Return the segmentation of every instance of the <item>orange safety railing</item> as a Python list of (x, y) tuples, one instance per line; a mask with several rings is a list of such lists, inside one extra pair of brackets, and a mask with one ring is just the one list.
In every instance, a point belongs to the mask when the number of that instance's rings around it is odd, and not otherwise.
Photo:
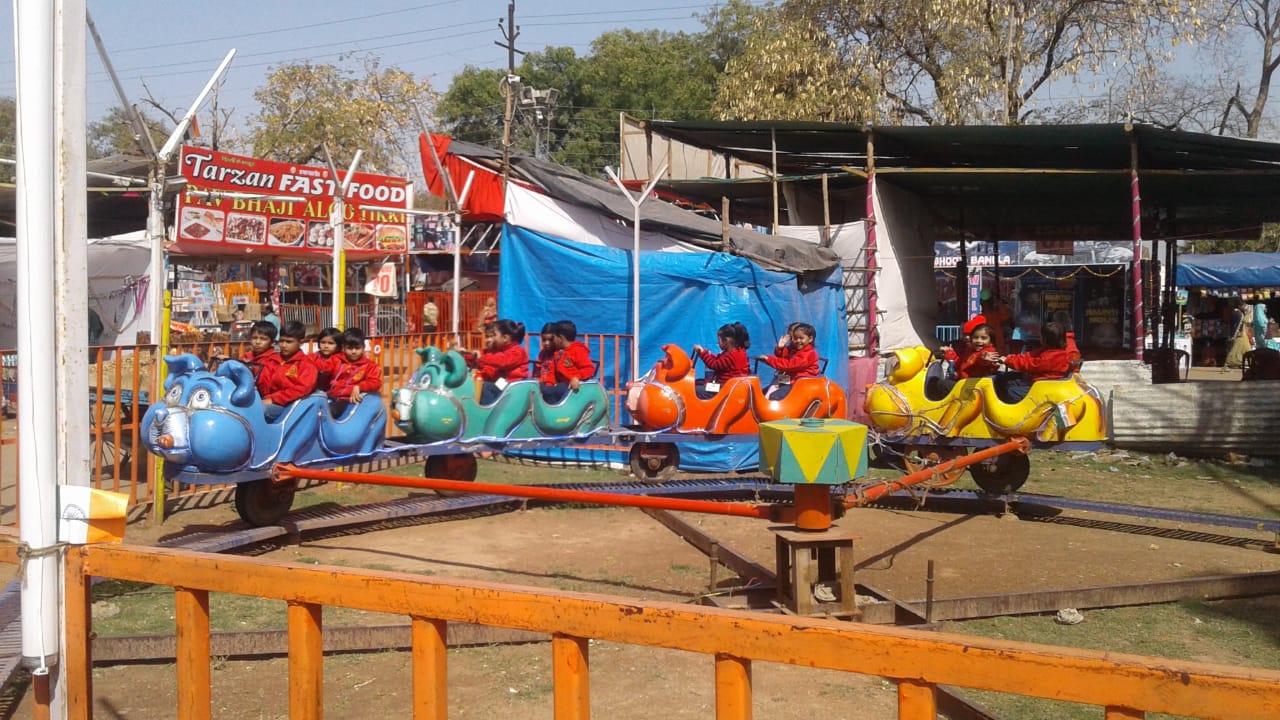
[[(140, 421), (155, 393), (158, 371), (157, 348), (154, 344), (91, 348), (89, 365), (91, 486), (129, 494), (132, 505), (143, 505), (155, 501), (155, 466), (152, 456), (142, 447)], [(4, 415), (0, 444), (0, 494), (16, 499), (0, 508), (0, 526), (16, 526), (18, 519), (18, 425), (16, 417), (17, 354), (11, 350), (0, 352), (0, 414)], [(430, 334), (397, 334), (369, 338), (370, 354), (381, 363), (384, 372), (382, 398), (389, 411), (392, 390), (407, 385), (420, 364), (416, 349), (429, 346), (445, 349), (453, 338), (452, 333), (442, 332)], [(621, 422), (627, 377), (621, 377), (621, 368), (630, 352), (630, 336), (588, 334), (580, 336), (599, 366), (599, 375), (609, 379), (605, 388), (612, 400), (613, 422)], [(220, 341), (173, 344), (172, 353), (192, 353), (207, 363), (218, 357), (240, 358), (250, 347), (246, 341)], [(224, 489), (226, 485), (196, 485), (173, 483), (163, 495), (168, 501)], [(394, 458), (351, 466), (368, 473), (413, 460)], [(481, 332), (463, 333), (462, 346), (478, 350), (484, 341)], [(532, 358), (537, 356), (539, 340), (536, 332), (526, 339)], [(388, 437), (402, 436), (388, 415)]]
[[(452, 327), (453, 294), (449, 291), (415, 291), (407, 293), (405, 306), (407, 322), (412, 331), (420, 331), (422, 323), (422, 309), (428, 299), (436, 303), (439, 312), (437, 331), (450, 331)], [(460, 330), (464, 332), (479, 332), (483, 330), (480, 321), (485, 303), (490, 299), (496, 300), (496, 293), (492, 291), (464, 291), (459, 293), (460, 301)]]
[(322, 608), (332, 606), (407, 616), (412, 624), (412, 718), (447, 718), (448, 700), (448, 622), (466, 622), (549, 634), (553, 679), (552, 702), (555, 718), (590, 717), (590, 640), (690, 651), (707, 655), (715, 676), (715, 717), (719, 720), (745, 720), (752, 717), (752, 662), (761, 661), (884, 677), (896, 681), (899, 720), (935, 720), (939, 684), (1101, 706), (1108, 720), (1143, 718), (1148, 711), (1203, 718), (1270, 720), (1280, 716), (1280, 672), (1030, 644), (952, 634), (487, 583), (431, 579), (414, 574), (305, 565), (156, 548), (88, 544), (66, 551), (65, 596), (66, 650), (63, 668), (69, 719), (88, 719), (93, 710), (90, 577), (97, 576), (175, 588), (177, 716), (183, 720), (212, 717), (210, 592), (260, 597), (287, 603), (289, 718), (320, 718), (323, 713)]

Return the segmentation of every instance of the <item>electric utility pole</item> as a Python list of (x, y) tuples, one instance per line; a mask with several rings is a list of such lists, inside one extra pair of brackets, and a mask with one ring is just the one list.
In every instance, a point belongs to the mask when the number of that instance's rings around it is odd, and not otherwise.
[(515, 73), (515, 57), (517, 53), (524, 54), (516, 49), (515, 42), (519, 35), (519, 28), (515, 23), (515, 2), (512, 0), (508, 6), (508, 15), (505, 27), (501, 18), (498, 24), (506, 43), (495, 41), (495, 45), (505, 48), (508, 52), (508, 73), (503, 82), (503, 89), (505, 97), (504, 127), (503, 136), (503, 184), (504, 192), (509, 176), (509, 159), (511, 140), (511, 128), (514, 110), (514, 86), (518, 79)]

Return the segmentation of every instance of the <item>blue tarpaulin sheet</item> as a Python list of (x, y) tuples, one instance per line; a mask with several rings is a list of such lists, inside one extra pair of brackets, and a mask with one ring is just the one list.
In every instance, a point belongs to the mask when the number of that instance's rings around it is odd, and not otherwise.
[[(661, 345), (675, 343), (688, 352), (695, 343), (718, 352), (716, 332), (723, 323), (743, 322), (753, 339), (749, 355), (767, 354), (792, 321), (813, 323), (817, 331), (816, 346), (821, 357), (830, 359), (825, 375), (844, 387), (848, 386), (847, 340), (839, 268), (819, 279), (766, 270), (746, 259), (722, 253), (642, 252), (640, 261), (641, 291), (640, 364), (643, 373), (662, 357)], [(632, 254), (629, 250), (579, 243), (507, 224), (503, 226), (501, 271), (498, 290), (499, 316), (524, 322), (530, 333), (536, 333), (545, 322), (573, 319), (580, 333), (632, 335)], [(755, 468), (758, 458), (755, 443), (698, 443), (680, 443), (681, 469), (708, 472)], [(622, 387), (633, 376), (628, 350), (619, 360)], [(617, 381), (611, 362), (600, 379), (611, 389)], [(769, 382), (773, 372), (761, 363), (762, 382)]]
[(1179, 257), (1176, 273), (1176, 285), (1183, 287), (1206, 287), (1210, 288), (1249, 287), (1267, 288), (1280, 286), (1280, 253), (1237, 252), (1220, 254), (1187, 254)]

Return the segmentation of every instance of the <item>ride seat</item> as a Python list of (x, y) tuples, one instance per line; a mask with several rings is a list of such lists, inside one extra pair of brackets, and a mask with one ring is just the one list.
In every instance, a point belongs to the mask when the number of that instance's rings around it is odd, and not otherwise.
[(924, 393), (927, 400), (937, 402), (946, 398), (950, 391), (950, 387), (944, 387), (943, 382), (950, 374), (947, 361), (934, 361), (927, 368), (924, 384)]

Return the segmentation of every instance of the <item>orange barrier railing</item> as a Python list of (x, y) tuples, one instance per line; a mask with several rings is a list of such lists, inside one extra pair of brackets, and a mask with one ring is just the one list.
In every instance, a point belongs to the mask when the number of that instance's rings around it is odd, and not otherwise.
[[(412, 332), (421, 331), (422, 317), (422, 309), (428, 299), (435, 303), (439, 312), (437, 327), (438, 331), (451, 331), (452, 325), (453, 293), (448, 291), (415, 291), (407, 293), (405, 306), (407, 321)], [(460, 303), (460, 329), (464, 332), (481, 332), (483, 329), (480, 321), (485, 303), (492, 298), (496, 301), (496, 293), (492, 291), (464, 291), (459, 293)]]
[(466, 622), (549, 634), (553, 682), (551, 701), (556, 718), (587, 718), (590, 714), (590, 640), (690, 651), (707, 655), (715, 676), (715, 716), (720, 720), (745, 720), (752, 717), (752, 662), (761, 661), (884, 677), (897, 682), (899, 720), (934, 720), (937, 714), (937, 687), (942, 684), (1100, 706), (1108, 720), (1143, 718), (1150, 711), (1191, 717), (1257, 720), (1280, 718), (1280, 672), (1088, 650), (1069, 649), (952, 634), (487, 583), (430, 579), (407, 573), (356, 570), (133, 546), (73, 546), (66, 553), (65, 594), (66, 652), (62, 662), (69, 718), (91, 718), (93, 703), (90, 642), (93, 636), (90, 587), (91, 576), (175, 587), (177, 697), (176, 718), (210, 718), (212, 709), (210, 592), (260, 597), (287, 602), (289, 714), (290, 718), (320, 718), (323, 712), (322, 610), (329, 605), (409, 617), (412, 625), (412, 718), (445, 718), (448, 710), (448, 622)]
[[(90, 348), (89, 368), (91, 487), (129, 494), (132, 506), (151, 504), (156, 496), (155, 465), (141, 443), (141, 420), (151, 399), (160, 396), (155, 390), (159, 361), (155, 344)], [(16, 498), (12, 504), (5, 502), (0, 509), (0, 526), (16, 526), (18, 519), (18, 424), (16, 416), (17, 354), (13, 351), (0, 351), (0, 414), (4, 414), (0, 443), (0, 493)], [(392, 390), (407, 385), (420, 364), (416, 349), (431, 346), (446, 348), (453, 339), (452, 333), (440, 332), (431, 334), (398, 334), (369, 338), (370, 354), (381, 363), (384, 374), (382, 398), (389, 411)], [(629, 336), (599, 335), (582, 335), (602, 373), (618, 379), (621, 364), (630, 353)], [(173, 344), (172, 353), (192, 353), (207, 363), (218, 357), (240, 358), (249, 348), (247, 341), (221, 341)], [(175, 483), (163, 494), (167, 502), (228, 487), (220, 485), (185, 485)], [(621, 378), (605, 386), (613, 401), (613, 420), (620, 419), (626, 379)], [(409, 459), (393, 458), (353, 465), (354, 469), (370, 472), (413, 461)], [(463, 346), (479, 350), (484, 340), (479, 331), (461, 334)], [(531, 355), (537, 356), (538, 335), (527, 338)], [(387, 433), (392, 438), (403, 434), (388, 419)]]

